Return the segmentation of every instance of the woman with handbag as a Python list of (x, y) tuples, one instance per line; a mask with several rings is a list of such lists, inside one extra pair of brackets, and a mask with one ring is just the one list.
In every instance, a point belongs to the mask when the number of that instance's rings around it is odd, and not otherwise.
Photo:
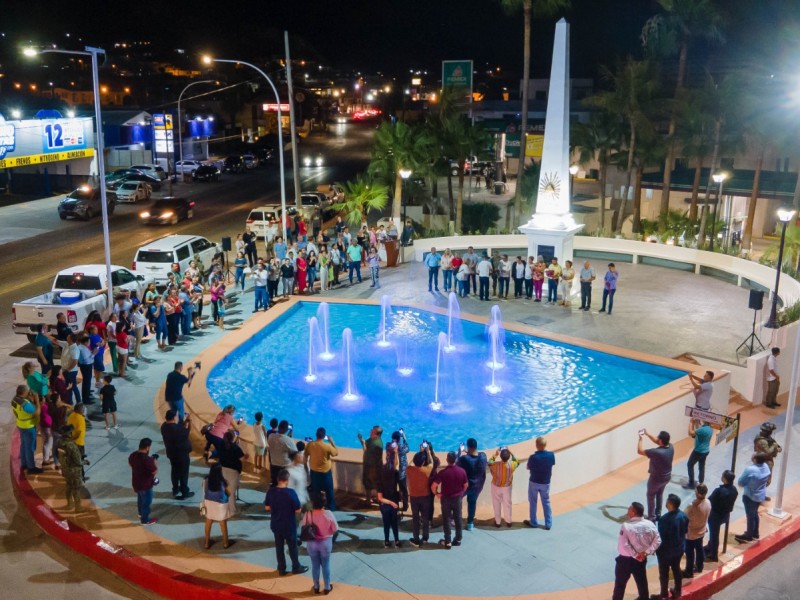
[(326, 493), (321, 491), (313, 494), (311, 498), (312, 510), (306, 513), (303, 518), (301, 532), (301, 539), (306, 542), (307, 550), (312, 562), (312, 572), (313, 590), (316, 595), (320, 593), (319, 581), (321, 569), (324, 586), (324, 595), (329, 594), (333, 587), (330, 581), (330, 556), (332, 552), (333, 539), (338, 530), (338, 525), (334, 514), (325, 508), (327, 502)]
[(221, 464), (213, 464), (203, 483), (204, 497), (200, 508), (201, 514), (205, 516), (205, 539), (204, 548), (209, 549), (211, 545), (210, 533), (213, 522), (218, 522), (223, 536), (223, 544), (226, 549), (233, 544), (228, 538), (227, 521), (230, 517), (229, 508), (229, 497), (233, 494), (222, 472)]

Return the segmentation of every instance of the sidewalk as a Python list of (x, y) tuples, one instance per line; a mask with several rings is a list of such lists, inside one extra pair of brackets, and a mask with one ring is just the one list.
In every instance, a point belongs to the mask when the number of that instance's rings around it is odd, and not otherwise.
[[(197, 508), (199, 497), (183, 503), (170, 499), (167, 462), (162, 460), (162, 484), (155, 490), (154, 515), (160, 523), (147, 529), (137, 524), (135, 497), (130, 489), (127, 457), (142, 436), (155, 440), (153, 451), (163, 454), (154, 399), (175, 359), (188, 364), (201, 348), (218, 342), (225, 334), (209, 327), (198, 334), (198, 338), (162, 355), (146, 345), (144, 354), (154, 360), (142, 361), (128, 381), (117, 380), (121, 432), (106, 433), (97, 423), (87, 436), (87, 453), (92, 461), (87, 487), (94, 509), (81, 515), (58, 512), (63, 506), (61, 476), (51, 471), (32, 478), (31, 487), (48, 505), (42, 507), (23, 481), (20, 493), (38, 521), (50, 519), (50, 531), (111, 569), (116, 563), (141, 586), (159, 582), (158, 592), (170, 597), (186, 597), (190, 588), (212, 585), (216, 597), (264, 597), (263, 593), (290, 597), (308, 594), (311, 584), (308, 576), (277, 578), (271, 535), (262, 505), (267, 480), (248, 471), (243, 478), (239, 516), (228, 524), (236, 546), (225, 552), (219, 542), (208, 552), (202, 551), (202, 524)], [(344, 510), (337, 513), (342, 532), (331, 559), (335, 594), (345, 598), (362, 597), (368, 587), (370, 598), (428, 597), (518, 597), (543, 599), (608, 598), (611, 592), (619, 522), (631, 500), (643, 501), (647, 463), (635, 455), (636, 440), (631, 440), (631, 464), (598, 481), (553, 497), (554, 525), (551, 531), (525, 529), (519, 524), (528, 512), (526, 504), (514, 505), (514, 528), (495, 530), (486, 510), (479, 511), (476, 530), (464, 533), (464, 545), (449, 551), (434, 549), (383, 550), (381, 521), (376, 511)], [(378, 298), (391, 290), (400, 300), (439, 304), (440, 298), (425, 291), (418, 264), (382, 271), (383, 289), (372, 291), (364, 284), (333, 292), (330, 297)], [(728, 564), (718, 571), (709, 571), (685, 585), (685, 597), (708, 597), (707, 586), (735, 568), (749, 567), (753, 555), (787, 539), (786, 534), (770, 535), (777, 525), (770, 517), (762, 517), (762, 540), (742, 556), (739, 544), (728, 545)], [(745, 409), (736, 471), (748, 464), (757, 425), (769, 418), (781, 425), (784, 418), (764, 408)], [(682, 489), (690, 446), (687, 440), (676, 445), (676, 459), (667, 493), (677, 493), (685, 506), (692, 493)], [(712, 449), (707, 465), (709, 487), (715, 487), (719, 473), (730, 466), (732, 444)], [(785, 510), (800, 512), (800, 460), (789, 465)], [(252, 293), (248, 291), (227, 313), (226, 322), (234, 326), (250, 316)], [(631, 347), (643, 333), (641, 320), (623, 319), (615, 325)], [(562, 312), (549, 317), (580, 335), (587, 323)], [(195, 451), (189, 486), (197, 492), (206, 468)], [(739, 500), (732, 519), (731, 535), (743, 531), (743, 509)], [(493, 303), (462, 302), (464, 312), (487, 313)], [(18, 364), (9, 364), (0, 371), (0, 378), (10, 382), (18, 379)], [(668, 328), (673, 313), (657, 308), (649, 314), (651, 321), (662, 320)], [(657, 575), (651, 558), (649, 576), (652, 591), (656, 591)], [(694, 335), (672, 331), (686, 347)], [(409, 538), (409, 522), (402, 522), (402, 540)], [(536, 308), (519, 304), (513, 310), (531, 313)], [(668, 297), (682, 292), (670, 288), (661, 291)], [(430, 541), (438, 540), (442, 529), (434, 529)], [(636, 595), (630, 582), (628, 598)], [(782, 441), (781, 426), (774, 435)], [(692, 275), (678, 274), (695, 283)], [(524, 465), (516, 477), (525, 477)], [(99, 537), (86, 537), (85, 530)], [(712, 301), (711, 292), (702, 301)], [(304, 554), (300, 562), (310, 564)]]

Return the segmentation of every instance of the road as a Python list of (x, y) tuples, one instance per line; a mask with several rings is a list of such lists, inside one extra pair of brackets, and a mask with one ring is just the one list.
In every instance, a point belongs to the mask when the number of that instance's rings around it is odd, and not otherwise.
[[(0, 235), (0, 282), (0, 355), (15, 358), (0, 360), (0, 393), (7, 405), (20, 378), (20, 357), (33, 358), (35, 354), (25, 337), (11, 332), (11, 303), (48, 290), (56, 271), (77, 264), (103, 262), (103, 245), (100, 222), (61, 221), (57, 215), (55, 201), (39, 201), (13, 206), (11, 219), (4, 218), (0, 228), (13, 239), (23, 231), (28, 235), (25, 239), (3, 243), (7, 239)], [(0, 579), (9, 598), (32, 598), (55, 597), (67, 600), (130, 598), (142, 599), (156, 597), (99, 568), (90, 561), (53, 541), (33, 524), (25, 510), (19, 507), (9, 485), (9, 448), (13, 426), (12, 412), (6, 407), (0, 413), (0, 520)], [(109, 220), (112, 262), (129, 267), (137, 247), (170, 233), (199, 234), (216, 241), (243, 231), (247, 214), (258, 204), (280, 202), (277, 162), (238, 176), (225, 175), (219, 183), (179, 184), (173, 192), (196, 200), (195, 218), (177, 225), (159, 228), (139, 226), (136, 216), (142, 205), (120, 205)], [(327, 135), (316, 134), (301, 144), (301, 153), (319, 151), (326, 157), (326, 167), (300, 170), (302, 190), (315, 189), (318, 184), (348, 180), (368, 164), (371, 137), (374, 129), (368, 125), (334, 125)], [(293, 203), (293, 182), (288, 154), (287, 201)]]
[[(112, 263), (130, 267), (136, 250), (151, 241), (169, 234), (197, 234), (218, 242), (223, 236), (235, 236), (243, 231), (246, 217), (251, 209), (263, 204), (280, 203), (279, 170), (276, 162), (238, 175), (225, 174), (218, 183), (181, 183), (174, 186), (173, 194), (187, 197), (196, 202), (194, 218), (175, 225), (156, 227), (139, 225), (137, 216), (143, 204), (120, 204), (109, 220)], [(103, 243), (100, 219), (85, 222), (60, 220), (53, 205), (33, 209), (19, 208), (19, 218), (15, 225), (33, 228), (34, 236), (3, 244), (0, 265), (0, 307), (7, 309), (0, 311), (0, 351), (13, 352), (25, 343), (23, 336), (7, 337), (11, 321), (10, 307), (13, 302), (47, 291), (56, 272), (72, 265), (103, 262)], [(332, 126), (326, 135), (315, 133), (300, 145), (300, 154), (321, 152), (327, 161), (324, 167), (300, 168), (301, 191), (315, 190), (317, 185), (347, 180), (366, 168), (373, 128), (368, 125), (338, 124)], [(291, 176), (291, 154), (287, 154), (287, 204), (292, 205), (294, 185)]]

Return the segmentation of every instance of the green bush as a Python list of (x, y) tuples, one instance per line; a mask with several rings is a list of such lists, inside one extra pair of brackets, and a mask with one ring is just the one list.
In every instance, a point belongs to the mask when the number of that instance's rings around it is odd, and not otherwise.
[(482, 202), (478, 203), (463, 203), (462, 231), (469, 231), (475, 233), (485, 234), (490, 229), (496, 228), (496, 224), (500, 217), (500, 207), (496, 204), (488, 202)]

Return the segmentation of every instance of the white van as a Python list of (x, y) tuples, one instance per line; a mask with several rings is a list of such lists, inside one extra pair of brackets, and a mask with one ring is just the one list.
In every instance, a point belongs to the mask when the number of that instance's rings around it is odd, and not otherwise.
[(221, 249), (215, 242), (211, 242), (202, 236), (184, 235), (169, 235), (143, 246), (137, 250), (132, 267), (135, 274), (144, 276), (146, 281), (153, 280), (157, 285), (162, 286), (166, 285), (173, 263), (179, 263), (180, 273), (184, 273), (188, 267), (191, 260), (197, 255), (203, 264), (206, 271), (210, 268), (213, 258)]
[[(276, 235), (282, 235), (282, 229), (280, 215), (282, 214), (280, 205), (266, 205), (252, 209), (249, 214), (246, 221), (246, 226), (249, 226), (251, 231), (259, 238), (265, 238), (266, 230), (270, 223), (275, 223), (276, 229)], [(291, 215), (296, 214), (296, 208), (292, 205), (287, 207), (287, 212)]]

